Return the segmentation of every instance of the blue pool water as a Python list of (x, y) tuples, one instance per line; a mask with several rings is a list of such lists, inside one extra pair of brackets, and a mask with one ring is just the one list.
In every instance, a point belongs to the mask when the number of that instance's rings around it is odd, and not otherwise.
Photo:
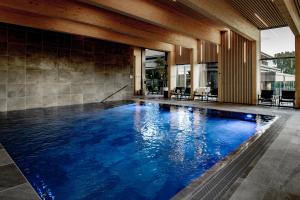
[(176, 106), (161, 105), (154, 103), (132, 103), (107, 109), (101, 109), (96, 106), (91, 106), (87, 109), (80, 108), (64, 108), (53, 110), (36, 110), (11, 113), (0, 117), (0, 141), (5, 147), (29, 181), (43, 199), (73, 200), (80, 199), (92, 200), (97, 199), (169, 199), (212, 166), (236, 149), (256, 132), (264, 129), (274, 117), (245, 114)]

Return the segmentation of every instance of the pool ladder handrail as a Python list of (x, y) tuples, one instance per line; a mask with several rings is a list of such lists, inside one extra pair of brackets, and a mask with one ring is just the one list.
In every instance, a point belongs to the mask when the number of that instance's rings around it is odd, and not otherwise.
[(105, 103), (103, 102), (105, 101), (114, 95), (121, 91), (127, 87), (128, 87), (128, 84), (124, 86), (115, 92), (105, 98), (101, 101), (101, 103)]

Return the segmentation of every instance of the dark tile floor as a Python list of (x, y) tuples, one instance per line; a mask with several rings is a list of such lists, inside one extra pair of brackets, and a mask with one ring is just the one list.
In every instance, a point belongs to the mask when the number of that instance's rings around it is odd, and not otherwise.
[(18, 168), (8, 154), (1, 144), (0, 145), (0, 199), (3, 200), (36, 200), (40, 199), (36, 192), (34, 190), (31, 186)]

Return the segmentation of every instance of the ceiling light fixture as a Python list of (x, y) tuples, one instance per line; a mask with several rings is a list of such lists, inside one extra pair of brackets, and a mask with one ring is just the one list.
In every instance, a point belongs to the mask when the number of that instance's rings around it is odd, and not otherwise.
[(258, 14), (254, 13), (255, 17), (259, 19), (267, 28), (268, 26), (268, 25)]
[(203, 43), (201, 43), (200, 50), (200, 59), (202, 63), (203, 61)]
[(179, 54), (181, 57), (182, 53), (182, 46), (179, 46)]
[(232, 31), (228, 30), (228, 50), (230, 50), (231, 46), (231, 32)]
[(246, 50), (246, 42), (244, 42), (243, 47), (243, 52), (244, 56), (243, 54), (243, 60), (245, 64), (246, 62), (247, 57)]

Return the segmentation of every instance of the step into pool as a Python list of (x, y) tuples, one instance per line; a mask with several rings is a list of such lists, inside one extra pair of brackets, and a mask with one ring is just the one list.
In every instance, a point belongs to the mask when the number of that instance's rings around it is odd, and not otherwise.
[(100, 108), (96, 103), (88, 106), (74, 106), (51, 109), (37, 109), (7, 113), (0, 116), (0, 141), (6, 149), (42, 199), (72, 200), (79, 199), (169, 199), (221, 160), (237, 149), (252, 136), (262, 133), (270, 124), (274, 120), (274, 116), (250, 114), (162, 104), (138, 102)]

